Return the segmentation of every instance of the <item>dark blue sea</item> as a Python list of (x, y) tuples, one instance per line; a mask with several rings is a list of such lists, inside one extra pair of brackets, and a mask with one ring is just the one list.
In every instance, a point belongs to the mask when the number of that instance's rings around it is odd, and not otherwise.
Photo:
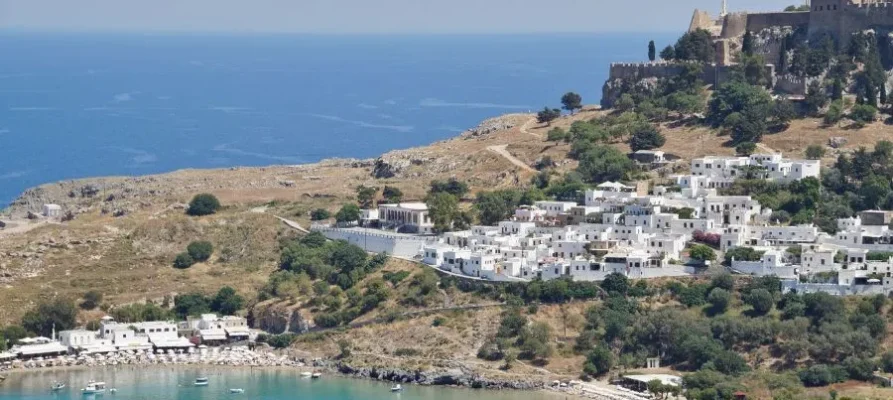
[(417, 146), (450, 137), (488, 117), (556, 105), (564, 91), (578, 91), (587, 103), (597, 103), (610, 61), (639, 61), (646, 57), (648, 39), (655, 39), (661, 48), (676, 35), (634, 35), (626, 34), (485, 36), (221, 36), (0, 33), (0, 208), (30, 186), (64, 179), (109, 175), (138, 175), (182, 169), (305, 163), (333, 157), (371, 157), (393, 149)]

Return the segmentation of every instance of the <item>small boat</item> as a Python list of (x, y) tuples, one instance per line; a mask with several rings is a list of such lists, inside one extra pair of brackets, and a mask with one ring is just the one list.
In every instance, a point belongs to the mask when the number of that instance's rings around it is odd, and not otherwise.
[(110, 391), (109, 392), (113, 394), (117, 392), (117, 389), (116, 388), (112, 388), (108, 390)]
[(55, 392), (63, 389), (67, 386), (66, 385), (65, 383), (57, 382), (52, 385), (51, 390)]
[(317, 379), (321, 377), (323, 375), (319, 372), (314, 372), (311, 376), (312, 379)]
[(308, 371), (305, 371), (301, 373), (301, 376), (307, 378), (312, 376), (312, 373)]
[(196, 378), (194, 382), (194, 386), (208, 386), (209, 382), (209, 378), (205, 377), (198, 377), (200, 378)]
[(230, 391), (231, 394), (239, 394), (244, 393), (244, 390), (240, 388), (231, 388)]
[(391, 387), (391, 392), (401, 392), (403, 389), (401, 385), (400, 384), (396, 384), (396, 385)]
[(84, 395), (91, 395), (102, 394), (106, 391), (106, 386), (105, 382), (95, 382), (91, 381), (85, 386), (87, 387), (80, 389)]

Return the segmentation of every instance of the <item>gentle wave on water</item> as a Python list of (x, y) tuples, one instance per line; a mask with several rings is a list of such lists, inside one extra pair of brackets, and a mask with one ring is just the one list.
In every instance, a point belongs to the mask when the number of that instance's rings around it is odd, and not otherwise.
[(578, 91), (587, 103), (597, 103), (611, 61), (636, 61), (645, 58), (649, 38), (666, 45), (675, 35), (598, 34), (580, 35), (459, 36), (177, 36), (73, 34), (67, 35), (0, 33), (0, 54), (16, 54), (0, 61), (0, 208), (28, 187), (71, 178), (114, 175), (140, 175), (186, 168), (214, 168), (314, 162), (324, 158), (370, 158), (394, 149), (424, 145), (456, 135), (455, 131), (472, 127), (482, 120), (502, 113), (535, 111), (546, 105), (557, 106), (563, 92)]

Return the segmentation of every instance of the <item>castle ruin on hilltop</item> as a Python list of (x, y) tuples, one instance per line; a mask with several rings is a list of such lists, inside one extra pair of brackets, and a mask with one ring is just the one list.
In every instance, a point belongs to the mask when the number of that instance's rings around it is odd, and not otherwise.
[[(695, 10), (689, 26), (689, 32), (703, 29), (711, 34), (715, 47), (715, 62), (703, 66), (702, 81), (717, 87), (730, 76), (730, 66), (734, 64), (745, 33), (749, 32), (757, 38), (757, 53), (763, 56), (766, 61), (778, 60), (781, 52), (780, 45), (785, 35), (791, 32), (804, 32), (810, 39), (829, 35), (842, 49), (847, 46), (853, 33), (872, 30), (881, 34), (890, 34), (893, 30), (893, 0), (808, 0), (796, 11), (760, 12), (729, 12), (727, 0), (722, 0), (720, 14), (715, 18), (704, 10)], [(670, 77), (678, 74), (682, 68), (679, 62), (615, 63), (611, 65), (609, 79), (603, 90), (603, 105), (610, 106), (619, 92), (619, 86), (610, 83), (623, 80)], [(775, 65), (766, 64), (772, 79), (771, 86), (778, 91), (797, 96), (805, 94), (809, 79), (787, 75), (775, 75)]]
[(755, 12), (739, 12), (727, 13), (726, 8), (726, 1), (723, 1), (723, 9), (718, 19), (712, 19), (707, 12), (696, 9), (688, 30), (704, 29), (709, 31), (715, 36), (722, 39), (731, 39), (742, 36), (747, 31), (754, 32), (779, 27), (806, 28), (810, 37), (829, 34), (842, 46), (846, 45), (852, 33), (872, 29), (880, 31), (893, 31), (893, 0), (806, 0), (807, 11)]

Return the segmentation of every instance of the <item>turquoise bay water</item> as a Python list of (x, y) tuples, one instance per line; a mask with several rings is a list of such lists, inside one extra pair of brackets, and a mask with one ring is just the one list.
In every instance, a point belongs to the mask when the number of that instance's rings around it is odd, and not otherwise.
[[(404, 385), (405, 390), (401, 393), (390, 393), (390, 383), (326, 376), (316, 380), (301, 377), (297, 371), (280, 369), (274, 370), (252, 369), (159, 367), (127, 367), (65, 371), (35, 371), (12, 374), (0, 387), (0, 400), (82, 400), (210, 400), (214, 399), (253, 400), (283, 400), (287, 399), (322, 400), (442, 400), (517, 400), (562, 399), (558, 396), (542, 392), (494, 391)], [(109, 387), (118, 388), (117, 393), (100, 396), (82, 395), (79, 390), (91, 379), (108, 382)], [(196, 387), (192, 385), (195, 378), (201, 376), (210, 377), (210, 384), (206, 387)], [(54, 381), (65, 382), (69, 386), (57, 393), (52, 393), (49, 388)], [(229, 394), (229, 388), (241, 388), (246, 391), (242, 394)]]

